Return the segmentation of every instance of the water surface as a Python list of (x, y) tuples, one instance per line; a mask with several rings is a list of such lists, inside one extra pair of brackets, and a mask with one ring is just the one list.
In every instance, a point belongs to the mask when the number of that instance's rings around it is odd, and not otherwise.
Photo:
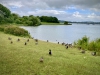
[(90, 40), (93, 40), (97, 38), (100, 38), (100, 24), (94, 25), (80, 24), (74, 24), (70, 25), (42, 25), (37, 27), (27, 26), (23, 26), (21, 27), (29, 31), (30, 35), (35, 38), (41, 40), (45, 40), (43, 41), (49, 40), (51, 42), (57, 42), (60, 41), (58, 42), (72, 43), (77, 40), (83, 38), (81, 37), (85, 36), (89, 37)]

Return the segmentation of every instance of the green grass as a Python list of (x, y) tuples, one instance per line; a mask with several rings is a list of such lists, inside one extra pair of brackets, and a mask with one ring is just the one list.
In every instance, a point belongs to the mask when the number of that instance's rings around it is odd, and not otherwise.
[[(25, 38), (11, 35), (7, 34), (5, 34), (2, 32), (0, 32), (0, 75), (100, 75), (100, 56), (92, 56), (90, 51), (86, 51), (86, 53), (85, 54), (81, 54), (79, 49), (73, 48), (66, 49), (64, 45), (63, 47), (61, 44), (52, 43), (41, 41), (38, 42), (38, 45), (35, 45), (35, 43), (34, 39), (30, 39), (30, 41), (25, 46), (24, 44), (28, 38)], [(43, 55), (44, 61), (45, 62), (41, 63), (39, 61), (40, 57), (42, 57)], [(52, 56), (50, 56), (49, 57), (48, 52), (50, 48), (52, 51)], [(11, 37), (13, 42), (13, 44), (10, 43), (10, 40), (8, 40), (8, 37)], [(18, 37), (19, 39), (20, 37), (21, 41), (17, 42)]]
[(41, 22), (42, 25), (71, 25), (73, 24), (69, 24), (59, 23), (51, 23), (45, 22)]
[(62, 23), (51, 23), (45, 22), (41, 22), (42, 25), (65, 25)]

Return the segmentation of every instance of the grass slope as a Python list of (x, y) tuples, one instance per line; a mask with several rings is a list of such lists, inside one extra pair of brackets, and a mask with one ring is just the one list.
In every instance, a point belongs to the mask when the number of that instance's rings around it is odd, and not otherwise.
[[(71, 48), (67, 49), (63, 46), (60, 43), (59, 45), (54, 43), (48, 43), (43, 41), (39, 41), (38, 45), (35, 45), (35, 42), (32, 38), (25, 46), (24, 44), (28, 38), (19, 37), (6, 34), (0, 32), (0, 75), (100, 75), (100, 57), (98, 56), (91, 56), (91, 52), (87, 51), (86, 52), (85, 54), (81, 54), (79, 50), (75, 48)], [(44, 60), (44, 62), (42, 63), (39, 62), (41, 56), (43, 56)], [(49, 57), (48, 52), (50, 48), (52, 51), (52, 56), (50, 56)], [(10, 43), (10, 40), (8, 40), (8, 37), (11, 37), (13, 42), (13, 44)], [(17, 40), (19, 38), (21, 39), (18, 43)]]

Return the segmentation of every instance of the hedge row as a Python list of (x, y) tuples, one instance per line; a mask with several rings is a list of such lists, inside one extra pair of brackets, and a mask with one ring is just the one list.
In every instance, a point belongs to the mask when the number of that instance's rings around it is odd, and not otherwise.
[(12, 34), (18, 36), (30, 36), (27, 30), (25, 30), (22, 28), (21, 28), (14, 26), (0, 26), (0, 31), (1, 31), (8, 34)]

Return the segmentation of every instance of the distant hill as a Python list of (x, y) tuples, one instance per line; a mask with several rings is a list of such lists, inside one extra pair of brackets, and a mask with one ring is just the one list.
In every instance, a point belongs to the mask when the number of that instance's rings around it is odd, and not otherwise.
[[(68, 21), (68, 23), (75, 23), (86, 24), (100, 24), (100, 22), (96, 22), (88, 21), (79, 22), (77, 21), (78, 22), (74, 21)], [(60, 23), (64, 23), (66, 21), (64, 20), (59, 20)]]

